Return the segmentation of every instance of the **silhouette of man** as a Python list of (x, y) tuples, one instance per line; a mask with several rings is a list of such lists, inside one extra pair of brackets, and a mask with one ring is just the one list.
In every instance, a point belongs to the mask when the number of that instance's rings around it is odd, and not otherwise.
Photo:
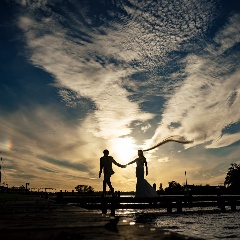
[(107, 195), (106, 194), (106, 185), (108, 185), (112, 194), (113, 198), (115, 196), (114, 189), (112, 186), (110, 179), (111, 177), (114, 173), (112, 166), (112, 162), (113, 163), (119, 167), (124, 168), (126, 168), (126, 165), (122, 165), (118, 163), (114, 160), (112, 156), (108, 156), (109, 154), (109, 152), (106, 148), (103, 152), (104, 156), (100, 158), (100, 165), (99, 178), (101, 177), (102, 169), (104, 173), (103, 188), (103, 196)]

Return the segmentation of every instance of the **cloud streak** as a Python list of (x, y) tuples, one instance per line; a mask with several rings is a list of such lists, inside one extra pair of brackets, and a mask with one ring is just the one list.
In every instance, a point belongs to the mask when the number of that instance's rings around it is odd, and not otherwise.
[[(39, 6), (25, 1), (21, 4), (31, 6), (32, 12), (28, 16), (19, 17), (19, 26), (25, 33), (27, 45), (31, 50), (30, 60), (36, 65), (53, 74), (59, 87), (73, 91), (76, 96), (88, 98), (94, 103), (95, 109), (92, 116), (88, 118), (90, 131), (96, 135), (104, 138), (128, 135), (132, 132), (127, 126), (134, 121), (146, 121), (152, 118), (152, 114), (142, 112), (137, 103), (129, 100), (131, 94), (122, 87), (122, 79), (127, 79), (127, 86), (133, 86), (135, 91), (143, 82), (135, 82), (130, 76), (136, 72), (145, 68), (152, 69), (168, 61), (167, 54), (171, 51), (179, 49), (184, 41), (188, 41), (203, 33), (208, 27), (214, 16), (207, 14), (214, 6), (214, 1), (209, 1), (205, 6), (197, 3), (191, 4), (184, 2), (185, 8), (179, 3), (168, 4), (164, 1), (160, 4), (144, 2), (140, 4), (134, 1), (130, 1), (130, 6), (123, 2), (118, 4), (123, 14), (115, 15), (113, 11), (108, 13), (118, 20), (108, 22), (106, 18), (101, 19), (103, 23), (95, 27), (94, 20), (90, 18), (91, 9), (84, 6), (82, 12), (67, 12), (68, 20), (58, 13), (47, 7), (46, 1), (41, 2), (48, 17), (39, 16), (37, 11)], [(151, 75), (145, 80), (152, 84)], [(107, 131), (109, 123), (114, 131)], [(78, 6), (77, 2), (72, 1), (72, 6)], [(67, 98), (62, 90), (63, 99)], [(64, 23), (69, 28), (63, 27)], [(77, 30), (77, 26), (82, 30)], [(92, 125), (97, 126), (92, 129)]]
[[(59, 93), (54, 104), (45, 94), (45, 105), (34, 103), (27, 99), (11, 112), (4, 110), (0, 120), (2, 128), (0, 140), (1, 146), (9, 163), (6, 167), (7, 174), (17, 183), (18, 178), (27, 178), (26, 166), (31, 169), (32, 181), (40, 179), (52, 185), (59, 184), (56, 180), (60, 178), (73, 181), (71, 185), (78, 184), (79, 179), (102, 189), (99, 179), (95, 179), (99, 166), (98, 160), (103, 149), (108, 148), (115, 158), (123, 163), (127, 162), (138, 148), (145, 148), (153, 145), (169, 135), (180, 135), (195, 141), (183, 154), (188, 160), (191, 149), (219, 149), (237, 142), (240, 138), (239, 132), (228, 130), (229, 125), (239, 124), (239, 77), (240, 73), (239, 58), (239, 14), (232, 15), (224, 26), (218, 28), (212, 38), (207, 39), (215, 21), (221, 14), (221, 5), (215, 1), (170, 1), (163, 0), (158, 2), (125, 0), (114, 3), (107, 1), (48, 1), (16, 0), (16, 24), (21, 31), (16, 33), (25, 45), (25, 49), (19, 49), (20, 54), (24, 56), (33, 67), (48, 74), (52, 81), (47, 88), (53, 88)], [(179, 146), (170, 144), (158, 155), (148, 154), (150, 165), (156, 162), (151, 180), (156, 182), (157, 170), (164, 164), (164, 171), (176, 164), (174, 170), (171, 170), (172, 176), (180, 176), (176, 169), (184, 169), (178, 161), (180, 154), (173, 160), (174, 149), (178, 150)], [(134, 169), (130, 168), (121, 174), (114, 176), (122, 187), (131, 188), (134, 184)], [(196, 172), (201, 168), (197, 160), (188, 166)], [(25, 90), (31, 92), (30, 88), (25, 84)], [(14, 168), (20, 172), (15, 177)], [(34, 82), (34, 77), (29, 76), (30, 81)], [(70, 183), (65, 184), (70, 188)]]
[[(235, 20), (240, 16), (233, 16), (229, 24), (225, 26), (221, 32), (216, 35), (215, 39), (221, 39), (221, 44), (217, 46), (216, 45), (208, 46), (201, 56), (195, 55), (190, 55), (185, 59), (186, 67), (186, 78), (180, 87), (176, 89), (170, 100), (166, 103), (166, 107), (163, 113), (162, 123), (156, 131), (153, 142), (165, 135), (174, 134), (184, 134), (189, 138), (194, 140), (194, 145), (202, 144), (206, 144), (206, 148), (217, 148), (227, 146), (235, 142), (240, 140), (239, 133), (227, 134), (223, 132), (226, 127), (232, 124), (240, 122), (240, 116), (238, 108), (240, 97), (239, 98), (240, 86), (239, 78), (240, 74), (239, 67), (239, 61), (236, 65), (235, 58), (232, 58), (231, 48), (235, 45), (239, 43), (239, 38), (235, 38), (236, 26)], [(172, 127), (174, 123), (179, 123), (177, 128)], [(239, 57), (239, 51), (234, 54)], [(220, 51), (215, 51), (216, 47)], [(232, 33), (233, 38), (230, 37)]]

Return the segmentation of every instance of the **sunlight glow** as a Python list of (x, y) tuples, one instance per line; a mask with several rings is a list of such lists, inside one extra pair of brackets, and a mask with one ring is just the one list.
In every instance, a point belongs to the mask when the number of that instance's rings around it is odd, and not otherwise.
[(127, 137), (128, 138), (119, 138), (112, 140), (113, 147), (115, 160), (122, 164), (126, 164), (131, 161), (135, 159), (137, 156), (137, 151), (138, 147), (135, 145), (135, 141), (131, 138)]
[(10, 151), (12, 148), (12, 144), (11, 140), (7, 138), (2, 138), (4, 139), (0, 139), (0, 150), (6, 151)]

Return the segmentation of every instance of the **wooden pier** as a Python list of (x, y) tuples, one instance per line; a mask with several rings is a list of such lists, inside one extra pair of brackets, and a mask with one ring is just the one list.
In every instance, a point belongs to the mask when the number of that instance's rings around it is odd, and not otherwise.
[(240, 195), (227, 195), (215, 196), (209, 195), (187, 196), (181, 196), (183, 195), (175, 196), (163, 196), (151, 198), (146, 198), (124, 197), (125, 196), (117, 197), (106, 197), (94, 196), (86, 197), (82, 196), (76, 197), (66, 197), (64, 196), (56, 198), (56, 201), (62, 203), (75, 203), (79, 206), (83, 208), (100, 210), (104, 213), (107, 213), (107, 209), (111, 211), (111, 215), (115, 215), (115, 210), (118, 209), (166, 209), (167, 213), (172, 213), (175, 208), (177, 213), (181, 213), (184, 208), (188, 208), (199, 207), (204, 208), (211, 207), (215, 207), (219, 209), (224, 213), (226, 206), (230, 207), (232, 211), (236, 211), (236, 207), (240, 205)]

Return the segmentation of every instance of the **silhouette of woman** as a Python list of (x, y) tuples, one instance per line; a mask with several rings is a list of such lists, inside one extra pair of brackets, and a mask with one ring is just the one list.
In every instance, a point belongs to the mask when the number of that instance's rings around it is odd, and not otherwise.
[(148, 174), (148, 168), (146, 159), (143, 154), (143, 152), (142, 150), (138, 150), (138, 158), (137, 158), (126, 165), (129, 165), (135, 162), (136, 162), (137, 165), (136, 170), (136, 176), (137, 180), (136, 187), (136, 197), (158, 197), (158, 195), (154, 188), (144, 179), (144, 166), (145, 164), (146, 172), (146, 177)]

